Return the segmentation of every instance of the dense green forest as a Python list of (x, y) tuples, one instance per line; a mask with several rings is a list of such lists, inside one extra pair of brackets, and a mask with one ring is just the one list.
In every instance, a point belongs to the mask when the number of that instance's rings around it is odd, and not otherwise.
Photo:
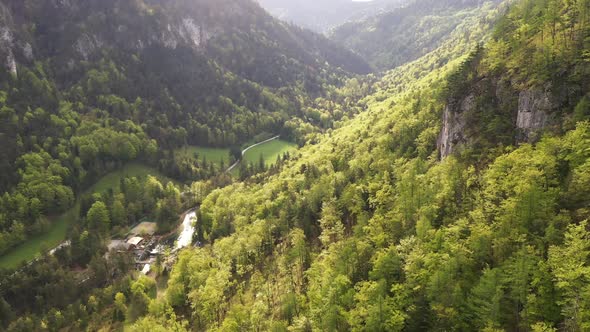
[(99, 0), (79, 2), (2, 1), (1, 23), (6, 35), (1, 52), (6, 61), (6, 69), (0, 79), (0, 130), (4, 143), (0, 148), (3, 157), (0, 161), (0, 255), (28, 238), (46, 231), (51, 218), (69, 209), (80, 192), (94, 183), (103, 175), (131, 161), (145, 163), (180, 181), (205, 179), (223, 172), (216, 161), (203, 162), (192, 157), (174, 158), (174, 150), (187, 145), (230, 147), (239, 146), (262, 132), (280, 134), (291, 141), (304, 142), (306, 137), (330, 128), (336, 122), (361, 111), (344, 103), (340, 109), (323, 108), (321, 99), (328, 95), (338, 97), (348, 85), (357, 86), (361, 84), (347, 72), (366, 72), (368, 67), (361, 59), (318, 35), (274, 20), (256, 4), (248, 1), (181, 1), (167, 2)]
[[(153, 178), (123, 178), (117, 188), (81, 197), (80, 221), (70, 232), (71, 245), (17, 270), (0, 272), (0, 328), (12, 331), (78, 331), (82, 330), (185, 331), (585, 331), (590, 329), (590, 0), (518, 0), (484, 4), (473, 10), (462, 6), (476, 2), (447, 0), (448, 14), (462, 19), (442, 36), (436, 31), (413, 29), (399, 38), (420, 35), (437, 42), (408, 57), (389, 60), (396, 68), (381, 75), (353, 76), (367, 69), (319, 64), (310, 83), (307, 74), (280, 82), (252, 70), (269, 63), (263, 56), (273, 53), (244, 38), (243, 49), (234, 49), (241, 37), (221, 34), (212, 45), (186, 56), (203, 56), (230, 93), (245, 83), (273, 102), (262, 115), (277, 116), (276, 127), (254, 127), (230, 141), (206, 139), (210, 146), (230, 146), (264, 130), (278, 132), (302, 147), (267, 168), (263, 159), (236, 179), (210, 165), (211, 173), (183, 178), (193, 183), (182, 187)], [(14, 144), (2, 147), (17, 163), (5, 163), (5, 193), (0, 204), (6, 248), (34, 232), (42, 232), (47, 217), (72, 205), (78, 192), (99, 175), (131, 159), (173, 170), (175, 148), (203, 143), (187, 128), (174, 123), (185, 123), (186, 105), (207, 105), (207, 92), (201, 100), (192, 100), (189, 77), (158, 79), (150, 75), (164, 72), (165, 60), (143, 68), (140, 55), (138, 64), (120, 67), (115, 60), (80, 61), (81, 73), (108, 73), (102, 88), (123, 92), (130, 82), (173, 84), (155, 97), (147, 90), (129, 103), (125, 97), (91, 93), (95, 79), (64, 83), (53, 61), (18, 67), (18, 75), (6, 73), (2, 97), (2, 136), (14, 137)], [(135, 273), (131, 256), (125, 253), (104, 255), (110, 234), (148, 215), (163, 234), (173, 229), (180, 212), (198, 205), (194, 247), (181, 250), (170, 270), (159, 261), (151, 277)], [(263, 16), (276, 24), (266, 33), (247, 29), (267, 43), (276, 30), (311, 36), (296, 40), (324, 44), (321, 37)], [(211, 132), (226, 118), (220, 109), (202, 107)], [(156, 1), (132, 2), (150, 14), (163, 8)], [(129, 12), (107, 2), (98, 3), (133, 23), (136, 18), (120, 14)], [(288, 60), (285, 70), (301, 74), (298, 60)], [(430, 1), (417, 1), (406, 8), (429, 8)], [(218, 2), (226, 10), (247, 0)], [(248, 105), (257, 94), (245, 94), (241, 105)], [(88, 19), (85, 24), (103, 24), (100, 17)], [(116, 99), (130, 108), (110, 108)], [(244, 127), (246, 116), (231, 123)], [(239, 62), (252, 55), (251, 67)], [(161, 109), (154, 106), (167, 100), (171, 103)], [(141, 79), (124, 80), (141, 72)]]

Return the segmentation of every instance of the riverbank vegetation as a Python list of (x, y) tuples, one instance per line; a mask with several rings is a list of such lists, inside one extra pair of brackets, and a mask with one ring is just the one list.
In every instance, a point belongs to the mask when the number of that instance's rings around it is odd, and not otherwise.
[[(265, 37), (241, 44), (250, 34), (220, 37), (208, 51), (240, 75), (217, 68), (216, 62), (203, 62), (203, 73), (168, 63), (159, 68), (142, 67), (144, 54), (137, 55), (138, 74), (169, 81), (173, 89), (157, 89), (160, 98), (137, 102), (127, 121), (118, 112), (61, 101), (59, 116), (50, 117), (63, 132), (58, 144), (44, 143), (32, 135), (20, 137), (27, 148), (18, 153), (21, 166), (2, 203), (2, 232), (18, 234), (20, 220), (66, 210), (76, 201), (75, 193), (91, 179), (134, 159), (186, 180), (198, 173), (182, 173), (176, 159), (200, 158), (174, 151), (213, 136), (210, 146), (232, 145), (231, 155), (242, 153), (237, 143), (259, 131), (277, 132), (302, 148), (284, 154), (269, 168), (264, 157), (253, 155), (259, 166), (245, 167), (237, 181), (224, 172), (208, 177), (204, 173), (182, 191), (174, 182), (163, 183), (155, 177), (124, 177), (115, 189), (79, 196), (80, 210), (68, 234), (71, 244), (16, 271), (0, 271), (0, 328), (12, 331), (48, 330), (213, 331), (586, 331), (590, 326), (590, 209), (590, 115), (588, 97), (590, 78), (590, 0), (517, 0), (460, 14), (472, 15), (432, 52), (381, 76), (331, 81), (339, 74), (322, 66), (315, 70), (280, 56), (271, 68), (256, 69), (256, 61), (270, 61), (275, 45), (247, 55), (274, 35), (255, 23)], [(105, 243), (111, 234), (146, 216), (157, 222), (159, 233), (173, 229), (183, 208), (198, 206), (195, 239), (199, 245), (180, 251), (177, 261), (158, 283), (132, 272), (130, 256), (122, 253), (105, 258)], [(84, 105), (93, 105), (94, 88), (125, 87), (130, 72), (108, 65), (113, 80), (82, 80), (64, 94)], [(23, 133), (42, 112), (9, 102), (0, 114), (13, 121)], [(50, 78), (31, 85), (47, 93), (31, 95), (52, 100)], [(206, 130), (198, 124), (204, 114), (211, 115), (212, 126)], [(279, 141), (259, 148), (280, 151), (288, 145)], [(541, 126), (524, 120), (544, 115)], [(443, 0), (458, 7), (470, 1)], [(219, 97), (201, 101), (205, 91)], [(453, 150), (442, 153), (443, 144), (452, 144)], [(204, 105), (201, 110), (185, 111), (195, 105)], [(180, 76), (171, 79), (165, 69)], [(9, 89), (13, 101), (18, 89)], [(27, 78), (26, 70), (16, 81)], [(38, 219), (26, 225), (33, 229)]]
[[(44, 232), (35, 236), (0, 256), (0, 269), (9, 269), (17, 267), (21, 262), (28, 262), (39, 256), (42, 252), (54, 248), (61, 243), (66, 240), (68, 230), (78, 219), (80, 207), (79, 199), (73, 206), (62, 214), (48, 219)], [(112, 172), (102, 177), (99, 181), (83, 192), (80, 196), (88, 196), (98, 193), (98, 194), (109, 191), (118, 191), (121, 181), (127, 177), (136, 177), (140, 179), (147, 179), (148, 176), (155, 176), (163, 182), (171, 181), (157, 171), (144, 165), (135, 163), (131, 163), (124, 166), (120, 169)]]

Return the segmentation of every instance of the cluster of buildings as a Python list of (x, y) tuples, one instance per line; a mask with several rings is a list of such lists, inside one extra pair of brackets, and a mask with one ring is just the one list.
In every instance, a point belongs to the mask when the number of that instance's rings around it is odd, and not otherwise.
[(151, 270), (151, 267), (155, 262), (157, 258), (162, 252), (163, 247), (159, 243), (159, 238), (154, 236), (157, 227), (156, 223), (142, 222), (131, 230), (127, 238), (125, 239), (112, 239), (108, 247), (109, 252), (113, 250), (120, 252), (128, 252), (133, 253), (136, 268), (144, 274), (148, 274)]

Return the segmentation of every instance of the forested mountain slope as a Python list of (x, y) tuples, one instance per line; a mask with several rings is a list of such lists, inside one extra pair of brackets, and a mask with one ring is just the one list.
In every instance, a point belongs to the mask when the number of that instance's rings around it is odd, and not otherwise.
[[(0, 208), (0, 254), (32, 235), (43, 232), (49, 226), (46, 217), (63, 212), (73, 204), (76, 194), (96, 181), (99, 176), (130, 161), (139, 160), (182, 180), (213, 175), (221, 170), (188, 161), (181, 165), (171, 155), (171, 150), (187, 144), (206, 146), (226, 146), (239, 145), (262, 132), (281, 133), (292, 139), (303, 139), (285, 129), (284, 122), (297, 120), (311, 127), (310, 131), (321, 131), (320, 122), (306, 117), (301, 108), (314, 106), (314, 100), (344, 84), (350, 72), (363, 74), (369, 68), (361, 59), (317, 34), (278, 22), (251, 0), (177, 0), (171, 1), (143, 0), (99, 0), (35, 1), (5, 0), (0, 2), (0, 61), (5, 69), (0, 72), (0, 134), (2, 138), (0, 166)], [(354, 115), (358, 110), (342, 110), (341, 117)]]
[[(148, 277), (126, 278), (94, 291), (72, 304), (50, 297), (61, 289), (57, 282), (31, 290), (22, 286), (51, 274), (46, 267), (32, 268), (31, 277), (23, 278), (0, 303), (0, 316), (8, 330), (77, 330), (186, 331), (584, 331), (590, 329), (590, 209), (590, 108), (589, 104), (590, 0), (519, 0), (499, 19), (493, 34), (488, 35), (489, 21), (482, 21), (465, 40), (456, 29), (438, 48), (417, 60), (388, 72), (364, 98), (353, 93), (325, 95), (322, 103), (368, 110), (317, 135), (282, 167), (209, 192), (211, 182), (195, 182), (187, 194), (200, 204), (196, 236), (200, 246), (183, 250), (162, 287)], [(96, 281), (120, 261), (102, 266), (99, 259), (88, 268)], [(92, 221), (104, 209), (92, 207)], [(36, 303), (28, 310), (25, 299)]]
[[(238, 184), (214, 191), (201, 205), (203, 239), (210, 245), (185, 251), (171, 273), (165, 300), (156, 301), (148, 316), (134, 325), (137, 330), (151, 326), (172, 326), (182, 320), (197, 330), (314, 330), (333, 331), (360, 330), (375, 331), (470, 330), (583, 331), (589, 327), (590, 231), (588, 227), (590, 128), (586, 96), (588, 71), (588, 1), (552, 1), (535, 0), (518, 2), (498, 26), (492, 42), (474, 49), (471, 55), (405, 85), (400, 92), (383, 99), (380, 94), (365, 99), (371, 109), (354, 120), (347, 126), (329, 133), (319, 144), (302, 149), (300, 157), (265, 183)], [(571, 90), (566, 103), (555, 107), (560, 129), (539, 130), (533, 145), (506, 131), (504, 125), (519, 128), (519, 103), (511, 102), (512, 95), (497, 87), (499, 104), (485, 101), (489, 92), (478, 87), (491, 77), (503, 81), (517, 96), (529, 94), (528, 89), (566, 81)], [(460, 102), (469, 116), (492, 117), (490, 121), (474, 122), (498, 127), (477, 136), (491, 142), (473, 146), (470, 154), (446, 154), (440, 161), (436, 142), (443, 130), (455, 97), (473, 93), (474, 103)], [(545, 105), (533, 100), (526, 112), (545, 111)], [(172, 317), (166, 307), (177, 313)]]
[(478, 33), (473, 29), (482, 28), (494, 24), (496, 7), (503, 1), (495, 0), (486, 1), (478, 0), (412, 0), (402, 7), (385, 12), (362, 20), (346, 23), (331, 32), (330, 38), (349, 47), (365, 58), (376, 69), (384, 71), (414, 60), (436, 49), (453, 33), (459, 32), (467, 39), (471, 33)]
[(438, 142), (442, 157), (459, 150), (462, 155), (476, 157), (483, 150), (495, 146), (537, 142), (547, 130), (559, 136), (571, 129), (588, 115), (588, 95), (590, 84), (588, 73), (589, 48), (588, 31), (588, 2), (523, 1), (513, 6), (512, 12), (501, 19), (491, 40), (484, 49), (477, 48), (456, 73), (450, 78), (449, 89), (444, 93), (448, 105), (444, 113), (443, 133)]

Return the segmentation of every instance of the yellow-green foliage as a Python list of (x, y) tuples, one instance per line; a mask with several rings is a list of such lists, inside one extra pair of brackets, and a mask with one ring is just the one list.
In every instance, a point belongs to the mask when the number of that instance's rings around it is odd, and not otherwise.
[[(201, 205), (201, 226), (209, 246), (184, 252), (169, 281), (168, 299), (177, 310), (189, 310), (196, 327), (227, 331), (280, 329), (337, 331), (350, 330), (489, 330), (567, 326), (582, 331), (590, 322), (585, 312), (590, 304), (584, 294), (590, 294), (587, 282), (589, 268), (584, 241), (589, 236), (583, 220), (589, 218), (588, 164), (590, 156), (590, 122), (581, 122), (562, 136), (547, 136), (536, 144), (485, 150), (489, 162), (475, 165), (452, 156), (438, 161), (435, 143), (439, 130), (445, 84), (444, 78), (460, 63), (459, 59), (432, 71), (417, 71), (418, 81), (407, 75), (428, 62), (423, 59), (386, 75), (375, 92), (362, 101), (369, 110), (300, 150), (300, 157), (289, 162), (280, 173), (267, 179), (264, 184), (237, 184), (211, 192)], [(497, 39), (487, 49), (483, 60), (491, 68), (501, 66), (490, 59), (497, 56)]]
[[(212, 190), (208, 183), (193, 183), (189, 199), (201, 202), (196, 234), (202, 246), (182, 250), (170, 273), (165, 294), (154, 300), (143, 290), (150, 287), (139, 280), (120, 287), (129, 294), (122, 296), (107, 288), (111, 305), (96, 314), (137, 320), (129, 329), (137, 331), (183, 330), (188, 326), (195, 330), (232, 331), (416, 331), (587, 330), (590, 325), (590, 253), (587, 221), (590, 217), (590, 122), (585, 119), (582, 101), (578, 115), (557, 134), (547, 134), (534, 144), (474, 147), (480, 159), (451, 155), (439, 161), (436, 142), (449, 92), (468, 84), (479, 74), (496, 75), (500, 79), (515, 79), (515, 87), (544, 83), (548, 77), (539, 56), (547, 51), (537, 39), (553, 27), (544, 15), (559, 13), (556, 31), (566, 35), (551, 40), (553, 68), (566, 68), (564, 79), (586, 89), (571, 98), (582, 100), (587, 89), (582, 75), (590, 65), (581, 56), (588, 52), (584, 43), (570, 43), (583, 35), (587, 1), (523, 0), (510, 10), (492, 41), (481, 48), (466, 42), (454, 45), (460, 34), (422, 58), (386, 74), (363, 96), (346, 97), (353, 89), (332, 90), (335, 106), (323, 98), (316, 99), (313, 107), (301, 110), (326, 133), (298, 126), (300, 119), (287, 123), (287, 131), (308, 142), (280, 170)], [(159, 200), (177, 207), (180, 194), (173, 188), (167, 189), (170, 197)], [(474, 41), (486, 40), (486, 26), (473, 30)], [(349, 87), (362, 87), (365, 82), (349, 81)], [(331, 113), (341, 116), (334, 124), (329, 123)]]

